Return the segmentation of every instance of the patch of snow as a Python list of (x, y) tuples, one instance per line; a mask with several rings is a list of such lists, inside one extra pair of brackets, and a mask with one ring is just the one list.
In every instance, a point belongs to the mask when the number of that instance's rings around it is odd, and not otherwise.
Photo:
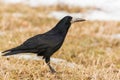
[(67, 15), (74, 17), (82, 17), (82, 14), (80, 13), (71, 13), (71, 14), (64, 11), (56, 11), (52, 12), (47, 16), (52, 17), (53, 17), (57, 19), (60, 19), (64, 17), (65, 16), (69, 16)]
[(13, 13), (12, 16), (15, 17), (22, 17), (24, 15), (22, 13), (16, 12), (17, 13)]
[(1, 31), (0, 32), (0, 36), (4, 35), (6, 33)]
[(90, 0), (92, 1), (86, 0), (49, 0), (51, 1), (47, 0), (1, 0), (2, 2), (10, 4), (13, 3), (13, 4), (17, 3), (21, 3), (26, 4), (33, 6), (38, 6), (45, 5), (46, 6), (60, 4), (65, 4), (71, 6), (87, 7), (93, 7), (105, 10), (110, 11), (112, 10), (117, 11), (115, 10), (119, 11), (120, 7), (119, 3), (120, 5), (120, 0)]
[(82, 15), (86, 17), (84, 18), (87, 18), (89, 20), (103, 20), (107, 21), (110, 20), (119, 21), (120, 19), (120, 15), (118, 16), (117, 16), (114, 14), (112, 14), (107, 12), (96, 10), (92, 10), (94, 11), (89, 11)]
[(48, 6), (57, 4), (57, 0), (28, 0), (30, 1), (26, 2), (27, 4), (33, 7), (42, 6)]
[[(9, 4), (13, 3), (11, 4), (21, 3), (26, 4), (33, 7), (42, 6), (46, 6), (59, 4), (63, 5), (61, 4), (65, 4), (71, 7), (76, 6), (81, 7), (85, 8), (83, 7), (90, 7), (95, 8), (93, 11), (87, 12), (84, 14), (85, 13), (81, 14), (90, 20), (115, 20), (120, 21), (120, 0), (3, 0), (1, 1), (8, 4)], [(61, 16), (65, 15), (68, 15), (68, 13), (66, 14), (67, 13), (62, 14), (64, 13), (60, 14), (62, 13), (58, 13), (56, 14)], [(53, 15), (57, 13), (55, 13), (53, 14), (52, 12)]]
[(53, 17), (57, 19), (59, 19), (63, 18), (63, 17), (68, 15), (71, 16), (76, 17), (85, 18), (87, 20), (101, 20), (108, 21), (109, 20), (120, 21), (120, 16), (113, 15), (108, 13), (96, 10), (92, 11), (89, 11), (85, 13), (68, 13), (64, 11), (54, 11), (49, 14), (49, 16)]
[(21, 3), (25, 1), (26, 0), (3, 0), (1, 1), (8, 4), (12, 4)]
[(91, 7), (96, 8), (107, 11), (109, 12), (110, 10), (110, 12), (114, 10), (115, 11), (119, 11), (120, 7), (120, 0), (59, 0), (60, 3), (63, 3), (70, 6), (74, 6), (85, 7)]
[[(17, 55), (13, 55), (15, 58), (20, 59), (34, 60), (42, 60), (42, 57), (39, 56), (39, 57), (35, 55), (23, 54), (19, 54)], [(59, 63), (64, 63), (66, 67), (67, 66), (71, 68), (76, 68), (74, 67), (78, 65), (77, 64), (69, 62), (68, 62), (65, 60), (57, 58), (51, 58), (51, 62), (56, 64), (59, 65)], [(10, 57), (12, 56), (8, 56), (6, 57)], [(1, 56), (1, 51), (0, 54)]]
[(116, 39), (120, 39), (120, 34), (115, 34), (111, 35), (111, 38)]
[(49, 0), (51, 1), (47, 0), (2, 0), (3, 3), (10, 4), (14, 4), (19, 3), (26, 4), (32, 7), (43, 6), (48, 6), (57, 4), (58, 1), (56, 0)]
[(120, 38), (120, 34), (116, 34), (106, 35), (104, 34), (100, 35), (102, 34), (97, 34), (95, 35), (106, 39), (118, 39), (119, 41)]

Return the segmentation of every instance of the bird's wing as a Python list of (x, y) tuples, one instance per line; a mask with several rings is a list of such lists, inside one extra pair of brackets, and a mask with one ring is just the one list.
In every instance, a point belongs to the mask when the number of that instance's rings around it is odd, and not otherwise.
[(59, 44), (60, 44), (61, 40), (61, 37), (59, 35), (47, 34), (41, 34), (37, 35), (33, 37), (32, 37), (27, 40), (22, 44), (21, 45), (11, 49), (4, 51), (3, 52), (3, 53), (11, 51), (32, 51), (33, 52), (39, 50), (44, 50), (48, 48), (54, 47)]
[(55, 46), (60, 43), (62, 38), (58, 35), (49, 34), (45, 35), (47, 34), (42, 35), (40, 34), (38, 35), (33, 37), (25, 41), (22, 45), (24, 45), (25, 48), (30, 49), (37, 49), (38, 47), (38, 49), (51, 47), (54, 46)]

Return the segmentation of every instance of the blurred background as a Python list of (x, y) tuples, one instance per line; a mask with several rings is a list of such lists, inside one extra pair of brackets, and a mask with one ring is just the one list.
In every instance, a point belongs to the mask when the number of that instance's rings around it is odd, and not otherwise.
[[(46, 68), (41, 61), (30, 60), (30, 62), (25, 59), (16, 59), (22, 55), (20, 55), (19, 54), (17, 58), (9, 57), (9, 59), (1, 56), (0, 61), (1, 65), (0, 68), (1, 70), (0, 75), (0, 79), (3, 80), (7, 80), (11, 79), (16, 80), (22, 78), (22, 80), (26, 80), (30, 79), (31, 80), (48, 79), (55, 80), (53, 79), (62, 80), (66, 79), (73, 80), (81, 80), (79, 79), (88, 80), (108, 80), (106, 79), (113, 80), (120, 80), (120, 0), (0, 0), (0, 51), (2, 51), (16, 46), (20, 44), (30, 37), (39, 34), (43, 33), (49, 30), (56, 25), (59, 20), (65, 16), (69, 15), (74, 17), (78, 17), (86, 19), (87, 21), (79, 23), (76, 23), (72, 25), (69, 31), (65, 41), (61, 49), (52, 56), (57, 59), (52, 60), (54, 66), (56, 66), (57, 71), (62, 73), (54, 75), (49, 74), (45, 75), (47, 72)], [(58, 60), (59, 62), (59, 58), (61, 61), (61, 59), (71, 63), (72, 66), (75, 66), (75, 68), (71, 67), (65, 66), (67, 63), (54, 62)], [(31, 54), (30, 55), (32, 59), (35, 56)], [(18, 65), (22, 66), (22, 71), (21, 69)], [(28, 56), (27, 56), (23, 58), (28, 58)], [(11, 66), (11, 69), (8, 68)], [(7, 77), (3, 76), (6, 75)]]

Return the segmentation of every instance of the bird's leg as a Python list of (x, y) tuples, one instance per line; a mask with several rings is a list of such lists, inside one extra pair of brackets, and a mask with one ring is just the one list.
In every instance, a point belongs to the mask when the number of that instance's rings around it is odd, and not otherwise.
[(45, 61), (47, 65), (48, 65), (51, 72), (54, 73), (56, 72), (52, 67), (50, 64), (50, 58), (45, 58)]
[(52, 68), (52, 65), (51, 67), (50, 62), (47, 63), (47, 64), (49, 67), (52, 73), (53, 73), (57, 72), (53, 69), (55, 68)]

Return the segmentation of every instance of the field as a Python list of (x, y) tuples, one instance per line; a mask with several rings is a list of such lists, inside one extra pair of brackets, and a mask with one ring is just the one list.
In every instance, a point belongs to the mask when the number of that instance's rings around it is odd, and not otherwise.
[[(89, 21), (89, 20), (82, 23), (76, 23), (72, 25), (68, 33), (64, 43), (61, 49), (55, 53), (52, 57), (64, 59), (65, 60), (72, 63), (72, 62), (78, 64), (74, 67), (65, 66), (66, 63), (60, 63), (56, 64), (51, 62), (51, 63), (55, 69), (56, 69), (57, 73), (53, 74), (50, 73), (48, 68), (44, 61), (42, 60), (33, 60), (19, 59), (15, 57), (11, 56), (12, 57), (4, 57), (0, 56), (0, 80), (120, 80), (120, 39), (114, 38), (112, 35), (120, 33), (120, 22), (114, 21)], [(52, 11), (57, 11), (64, 10), (70, 13), (75, 12), (84, 12), (91, 8), (84, 8), (86, 9), (76, 7), (72, 7), (72, 8), (65, 5), (59, 5), (47, 7), (39, 7), (35, 8), (20, 4), (12, 5), (10, 5), (0, 4), (0, 51), (2, 51), (16, 46), (20, 44), (30, 37), (35, 35), (38, 34), (43, 33), (51, 29), (59, 21), (51, 17), (45, 15), (47, 15)]]

